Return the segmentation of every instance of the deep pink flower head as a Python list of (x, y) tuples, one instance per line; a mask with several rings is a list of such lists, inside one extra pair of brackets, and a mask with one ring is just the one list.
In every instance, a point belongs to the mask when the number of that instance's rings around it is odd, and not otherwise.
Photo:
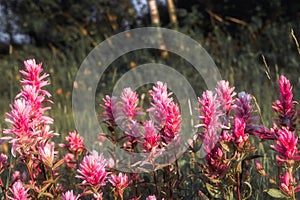
[(150, 101), (151, 99), (151, 107), (147, 111), (149, 112), (151, 119), (154, 123), (158, 130), (162, 130), (161, 135), (163, 141), (167, 145), (172, 141), (178, 138), (180, 127), (181, 129), (181, 117), (179, 107), (170, 96), (173, 93), (168, 93), (167, 89), (167, 85), (161, 82), (157, 82), (149, 92), (151, 96)]
[(279, 130), (278, 131), (278, 135), (276, 140), (275, 141), (275, 145), (272, 145), (271, 148), (275, 150), (278, 153), (276, 157), (278, 162), (280, 163), (284, 161), (291, 160), (300, 160), (299, 152), (300, 152), (297, 147), (298, 137), (296, 137), (294, 132), (287, 129), (281, 129)]
[(202, 96), (202, 98), (198, 98), (198, 101), (200, 105), (200, 116), (199, 114), (200, 124), (195, 126), (197, 127), (203, 127), (204, 131), (200, 133), (204, 147), (205, 153), (209, 153), (214, 146), (218, 141), (218, 131), (219, 131), (221, 127), (221, 123), (219, 121), (219, 117), (221, 116), (221, 112), (219, 110), (220, 103), (217, 99), (216, 94), (215, 94), (211, 91), (205, 91)]
[(14, 200), (26, 200), (31, 199), (28, 196), (27, 191), (28, 193), (29, 188), (27, 189), (24, 188), (24, 184), (19, 180), (15, 182), (11, 188), (8, 189), (12, 192), (10, 193), (12, 193), (13, 197), (8, 197), (9, 199)]
[(226, 116), (230, 114), (228, 113), (235, 107), (233, 98), (236, 94), (234, 91), (235, 87), (230, 88), (229, 86), (229, 82), (227, 81), (222, 80), (218, 82), (218, 86), (216, 89), (217, 98), (220, 103), (220, 108), (224, 111)]
[(79, 135), (76, 131), (72, 131), (74, 132), (69, 132), (69, 134), (70, 135), (66, 136), (66, 140), (68, 143), (66, 146), (69, 151), (74, 152), (80, 152), (84, 150), (85, 148), (83, 143), (84, 139), (83, 137)]
[(144, 137), (143, 135), (144, 140), (142, 142), (142, 148), (147, 152), (151, 152), (151, 151), (156, 149), (156, 148), (159, 144), (160, 136), (158, 134), (154, 125), (154, 122), (151, 120), (144, 122)]
[(292, 189), (296, 183), (296, 181), (294, 177), (291, 177), (289, 173), (287, 172), (286, 172), (283, 177), (282, 175), (280, 178), (280, 182), (281, 182), (279, 187), (280, 187), (281, 190), (285, 193), (290, 196), (292, 195)]
[(102, 154), (98, 155), (98, 153), (94, 151), (93, 151), (92, 155), (85, 156), (82, 161), (78, 170), (77, 171), (79, 175), (75, 176), (78, 178), (83, 180), (82, 183), (84, 185), (89, 185), (94, 187), (98, 187), (102, 186), (106, 184), (105, 182), (107, 175), (105, 168), (107, 164), (107, 162), (104, 158)]
[(243, 142), (246, 142), (248, 138), (248, 134), (245, 133), (246, 124), (245, 123), (243, 118), (235, 118), (234, 121), (234, 128), (233, 132), (235, 140), (235, 141), (238, 145), (239, 146), (243, 144), (245, 143)]
[(42, 89), (44, 86), (48, 85), (48, 81), (44, 80), (49, 75), (45, 74), (41, 75), (42, 71), (42, 64), (36, 64), (34, 59), (23, 62), (25, 63), (26, 70), (20, 70), (21, 74), (25, 77), (21, 82), (23, 86), (21, 92), (17, 95), (13, 105), (11, 105), (11, 113), (7, 113), (7, 117), (6, 121), (12, 125), (12, 129), (5, 129), (4, 132), (6, 134), (10, 134), (11, 136), (1, 138), (4, 139), (9, 139), (12, 144), (12, 153), (15, 157), (17, 151), (21, 154), (27, 154), (29, 149), (35, 149), (35, 144), (39, 141), (48, 141), (54, 134), (50, 129), (49, 124), (53, 124), (53, 119), (49, 117), (44, 115), (45, 111), (50, 109), (50, 107), (42, 107), (43, 104), (50, 101), (45, 98), (51, 96), (47, 91)]
[(279, 99), (274, 102), (272, 107), (274, 111), (278, 114), (278, 122), (281, 126), (288, 127), (292, 130), (294, 130), (296, 125), (295, 124), (295, 113), (294, 106), (296, 103), (293, 99), (292, 87), (289, 80), (284, 76), (282, 74), (278, 82), (279, 86)]
[[(112, 185), (113, 186), (115, 187), (116, 191), (120, 197), (122, 197), (123, 197), (123, 193), (124, 191), (131, 182), (130, 180), (129, 182), (128, 176), (126, 174), (120, 173), (117, 175), (119, 176), (112, 174), (108, 180)], [(120, 198), (122, 199), (124, 198), (122, 198)]]
[(74, 195), (73, 190), (69, 191), (68, 191), (63, 194), (62, 195), (62, 200), (78, 200), (79, 198), (79, 194), (78, 196)]

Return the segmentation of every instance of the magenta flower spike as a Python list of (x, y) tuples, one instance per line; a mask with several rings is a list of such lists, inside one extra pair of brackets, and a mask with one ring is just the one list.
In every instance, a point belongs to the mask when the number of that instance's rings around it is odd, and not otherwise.
[(94, 187), (98, 187), (106, 185), (105, 181), (107, 176), (107, 173), (105, 169), (107, 162), (104, 158), (102, 154), (98, 155), (97, 152), (93, 152), (93, 154), (84, 157), (77, 171), (79, 175), (75, 176), (78, 178), (83, 180), (82, 183), (84, 185), (88, 185)]
[(19, 180), (15, 182), (11, 188), (8, 189), (12, 192), (13, 197), (8, 196), (9, 199), (14, 200), (27, 200), (31, 199), (29, 198), (27, 193), (29, 189), (30, 188), (26, 189), (25, 190), (24, 184)]
[(76, 131), (72, 131), (74, 132), (70, 132), (68, 136), (66, 136), (66, 140), (69, 144), (65, 146), (67, 147), (69, 151), (74, 152), (80, 152), (85, 149), (84, 142), (83, 144), (84, 139), (83, 137), (79, 135)]
[(17, 95), (13, 105), (11, 105), (11, 112), (7, 114), (6, 122), (10, 123), (13, 127), (10, 129), (5, 129), (3, 133), (8, 134), (12, 136), (3, 137), (2, 139), (10, 140), (10, 143), (12, 143), (12, 148), (11, 150), (13, 155), (16, 156), (16, 152), (19, 152), (20, 154), (24, 154), (28, 153), (28, 149), (34, 149), (38, 141), (39, 142), (45, 142), (55, 135), (50, 129), (49, 125), (53, 123), (53, 119), (49, 117), (44, 115), (45, 111), (50, 109), (50, 107), (42, 107), (43, 104), (50, 101), (45, 98), (52, 96), (47, 91), (42, 89), (45, 86), (49, 84), (48, 81), (44, 80), (49, 74), (45, 74), (41, 75), (42, 71), (42, 64), (36, 64), (34, 59), (31, 59), (24, 62), (26, 70), (20, 70), (21, 74), (25, 77), (21, 82), (23, 86), (21, 92)]
[(275, 141), (275, 145), (271, 145), (271, 148), (278, 152), (276, 158), (279, 163), (286, 161), (300, 160), (300, 158), (299, 154), (300, 150), (297, 147), (298, 137), (296, 137), (294, 132), (287, 129), (282, 129), (284, 130), (279, 129), (281, 130), (278, 130), (278, 137), (277, 135)]
[(246, 124), (245, 123), (243, 118), (235, 118), (234, 121), (234, 128), (233, 135), (234, 133), (235, 142), (236, 142), (238, 146), (240, 146), (244, 144), (244, 142), (246, 142), (248, 138), (248, 134), (245, 133)]
[(272, 107), (274, 111), (278, 114), (278, 122), (281, 126), (291, 128), (289, 129), (294, 130), (296, 125), (295, 124), (295, 111), (294, 106), (297, 102), (293, 100), (292, 86), (291, 86), (290, 82), (285, 76), (281, 75), (279, 81), (278, 80), (279, 88), (279, 99), (274, 102)]
[(68, 191), (63, 194), (62, 195), (62, 200), (78, 200), (79, 198), (79, 194), (78, 196), (74, 195), (73, 190), (69, 191)]
[(142, 145), (143, 149), (147, 152), (155, 151), (155, 150), (159, 144), (160, 137), (157, 132), (154, 125), (154, 122), (151, 120), (144, 122), (144, 140), (142, 141)]

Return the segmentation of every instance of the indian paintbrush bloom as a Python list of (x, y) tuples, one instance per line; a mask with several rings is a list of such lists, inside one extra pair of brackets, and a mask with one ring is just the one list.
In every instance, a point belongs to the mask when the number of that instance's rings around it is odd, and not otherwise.
[(272, 107), (274, 111), (278, 114), (278, 122), (281, 126), (291, 128), (289, 129), (294, 130), (296, 125), (295, 124), (295, 113), (294, 106), (296, 103), (293, 99), (292, 87), (290, 83), (290, 82), (285, 76), (281, 75), (279, 81), (278, 80), (279, 88), (279, 99), (274, 102)]
[(79, 135), (76, 131), (72, 131), (74, 132), (69, 132), (69, 135), (65, 137), (65, 138), (68, 143), (69, 144), (62, 144), (59, 146), (65, 147), (71, 152), (77, 153), (78, 152), (82, 152), (85, 148), (83, 143), (84, 139), (83, 137)]
[(119, 176), (112, 174), (108, 180), (112, 185), (115, 189), (117, 194), (121, 197), (122, 200), (123, 198), (123, 193), (124, 191), (131, 182), (131, 181), (128, 180), (128, 176), (126, 174), (120, 173), (117, 175)]
[(245, 142), (246, 142), (248, 138), (248, 134), (246, 133), (245, 132), (246, 125), (243, 118), (235, 118), (234, 121), (234, 128), (233, 133), (235, 140), (235, 141), (240, 148), (244, 143)]
[(105, 168), (107, 164), (107, 162), (104, 158), (102, 154), (98, 155), (97, 152), (94, 151), (92, 154), (84, 157), (77, 171), (79, 175), (75, 176), (78, 178), (83, 180), (81, 185), (88, 185), (90, 186), (100, 188), (98, 187), (102, 186), (106, 185), (105, 181), (107, 176), (107, 173)]
[(157, 82), (149, 92), (151, 96), (150, 101), (151, 99), (151, 107), (147, 111), (149, 112), (150, 116), (158, 130), (161, 134), (162, 139), (166, 145), (167, 145), (174, 140), (178, 138), (179, 131), (181, 127), (181, 117), (178, 105), (174, 101), (172, 97), (169, 96), (173, 93), (168, 93), (167, 89), (167, 85), (161, 82)]
[(7, 163), (8, 158), (7, 155), (6, 155), (2, 153), (0, 155), (0, 174), (5, 170)]
[(294, 131), (291, 131), (285, 128), (282, 130), (278, 130), (278, 137), (277, 135), (275, 141), (275, 145), (271, 145), (271, 148), (277, 151), (276, 160), (280, 163), (288, 161), (300, 160), (300, 154), (299, 156), (300, 151), (297, 147), (298, 137), (296, 137)]
[(79, 194), (78, 196), (74, 195), (73, 190), (65, 192), (62, 196), (62, 200), (78, 200), (79, 198)]
[(8, 196), (9, 199), (14, 200), (26, 200), (31, 199), (28, 196), (27, 191), (28, 193), (29, 188), (27, 189), (25, 189), (24, 184), (19, 180), (15, 182), (11, 188), (8, 189), (12, 192), (13, 197)]
[(229, 86), (229, 82), (227, 81), (222, 80), (218, 82), (218, 86), (216, 89), (217, 99), (220, 103), (220, 108), (224, 111), (226, 116), (228, 116), (230, 111), (234, 108), (235, 108), (233, 97), (237, 94), (234, 91), (235, 87), (230, 88)]
[(155, 150), (159, 144), (160, 137), (159, 137), (154, 125), (154, 122), (151, 120), (144, 122), (144, 140), (142, 140), (142, 148), (147, 152), (151, 152), (152, 150), (156, 151)]
[(216, 94), (215, 94), (211, 91), (205, 91), (202, 96), (202, 98), (198, 98), (198, 101), (200, 105), (200, 113), (199, 117), (200, 121), (200, 124), (195, 127), (203, 127), (204, 131), (200, 133), (200, 137), (201, 137), (205, 152), (208, 153), (214, 148), (214, 146), (218, 141), (218, 132), (221, 127), (221, 123), (219, 121), (219, 117), (221, 116), (221, 112), (219, 110), (220, 103), (218, 102)]
[(130, 121), (136, 119), (134, 118), (143, 114), (142, 112), (138, 112), (142, 109), (138, 106), (139, 99), (138, 98), (138, 94), (135, 92), (130, 88), (125, 88), (122, 93), (121, 96), (120, 109), (121, 107), (122, 115), (117, 117), (121, 119), (118, 120), (123, 120), (125, 119)]
[(299, 192), (300, 188), (298, 185), (295, 189), (294, 187), (296, 183), (296, 181), (294, 177), (292, 176), (287, 172), (282, 176), (280, 178), (280, 184), (279, 188), (285, 193), (290, 196), (291, 196), (293, 192), (293, 188), (295, 193), (298, 192)]
[(41, 158), (41, 159), (46, 166), (51, 167), (53, 166), (54, 158), (55, 154), (56, 156), (58, 152), (56, 151), (54, 151), (54, 142), (52, 142), (50, 143), (42, 144), (39, 146), (38, 147), (39, 154)]
[(53, 123), (53, 119), (49, 117), (44, 115), (45, 111), (50, 109), (50, 107), (42, 107), (43, 104), (52, 101), (45, 99), (51, 96), (47, 91), (42, 89), (44, 86), (48, 85), (48, 81), (44, 80), (49, 74), (45, 74), (41, 75), (42, 71), (42, 64), (36, 64), (34, 59), (23, 62), (25, 63), (26, 70), (20, 70), (21, 74), (26, 78), (21, 81), (23, 86), (21, 92), (17, 95), (13, 105), (11, 105), (11, 113), (7, 113), (6, 121), (12, 125), (12, 129), (5, 129), (4, 132), (6, 134), (10, 134), (11, 136), (4, 137), (1, 139), (8, 139), (12, 144), (12, 148), (11, 150), (13, 155), (16, 156), (16, 152), (19, 152), (21, 154), (27, 154), (29, 149), (35, 149), (36, 144), (43, 141), (45, 142), (55, 135), (50, 129), (49, 125)]

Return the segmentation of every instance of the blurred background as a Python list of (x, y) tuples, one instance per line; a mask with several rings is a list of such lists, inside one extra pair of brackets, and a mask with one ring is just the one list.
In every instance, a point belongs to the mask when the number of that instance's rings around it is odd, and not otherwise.
[[(235, 86), (237, 91), (245, 91), (254, 95), (260, 107), (265, 124), (269, 125), (272, 119), (271, 104), (275, 99), (277, 90), (276, 80), (280, 74), (286, 75), (291, 81), (294, 86), (295, 99), (300, 100), (299, 57), (295, 41), (291, 33), (292, 28), (295, 36), (300, 40), (300, 1), (294, 0), (275, 0), (271, 1), (251, 0), (244, 1), (234, 0), (100, 0), (0, 0), (0, 118), (1, 128), (7, 127), (4, 122), (5, 112), (9, 111), (9, 105), (19, 90), (20, 70), (23, 66), (23, 60), (34, 58), (39, 62), (43, 62), (45, 72), (50, 74), (51, 85), (47, 89), (52, 93), (54, 104), (50, 114), (55, 118), (54, 130), (62, 134), (61, 138), (69, 131), (74, 129), (71, 106), (71, 96), (76, 73), (81, 63), (92, 49), (107, 38), (123, 31), (138, 27), (159, 26), (179, 31), (191, 37), (200, 43), (212, 57), (216, 63), (223, 78)], [(138, 50), (127, 54), (116, 60), (106, 71), (99, 83), (96, 102), (100, 103), (103, 96), (111, 91), (115, 83), (122, 74), (139, 65), (151, 62), (166, 64), (173, 67), (185, 76), (190, 82), (199, 97), (204, 91), (205, 87), (202, 79), (186, 61), (175, 55), (157, 50)], [(268, 67), (263, 63), (263, 55)]]

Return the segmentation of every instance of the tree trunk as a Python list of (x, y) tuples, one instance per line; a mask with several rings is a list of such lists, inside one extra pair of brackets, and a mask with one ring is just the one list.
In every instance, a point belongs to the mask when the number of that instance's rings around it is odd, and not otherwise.
[(152, 24), (157, 25), (155, 26), (159, 26), (160, 22), (159, 14), (157, 6), (156, 0), (148, 0), (148, 4), (150, 12)]
[(171, 22), (175, 30), (177, 30), (178, 26), (176, 13), (174, 2), (174, 0), (167, 0), (167, 2), (169, 13), (170, 22)]

